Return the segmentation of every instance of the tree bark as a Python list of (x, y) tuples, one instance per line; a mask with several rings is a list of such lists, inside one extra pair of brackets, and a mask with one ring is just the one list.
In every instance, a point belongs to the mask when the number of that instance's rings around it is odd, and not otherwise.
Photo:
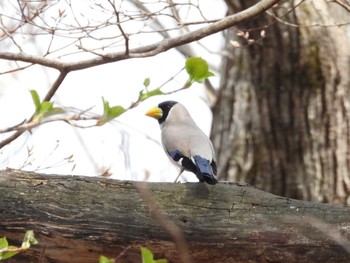
[[(334, 2), (320, 0), (318, 1), (305, 1), (294, 7), (295, 1), (287, 1), (275, 7), (270, 14), (264, 14), (253, 20), (227, 31), (226, 57), (223, 62), (223, 74), (219, 97), (214, 108), (212, 139), (215, 147), (218, 151), (218, 164), (221, 168), (219, 177), (223, 180), (248, 182), (264, 190), (280, 195), (299, 199), (350, 204), (350, 97), (346, 95), (350, 90), (350, 52), (349, 25), (342, 25), (349, 16), (349, 12)], [(238, 12), (255, 3), (257, 0), (227, 0), (229, 14)], [(237, 34), (240, 30), (244, 34)]]
[[(74, 262), (96, 263), (100, 254), (114, 258), (123, 253), (117, 262), (140, 262), (139, 246), (144, 246), (152, 250), (156, 258), (165, 258), (172, 262), (180, 262), (181, 253), (173, 242), (174, 237), (161, 227), (165, 223), (157, 221), (157, 213), (163, 213), (183, 231), (192, 262), (346, 262), (350, 261), (350, 244), (346, 239), (350, 239), (350, 208), (344, 206), (294, 200), (273, 195), (250, 186), (233, 183), (220, 183), (214, 186), (198, 183), (177, 184), (169, 183), (146, 183), (148, 190), (154, 200), (152, 204), (144, 196), (135, 182), (121, 181), (91, 177), (47, 175), (16, 171), (0, 171), (0, 207), (1, 213), (0, 236), (5, 236), (10, 240), (10, 244), (19, 244), (26, 229), (33, 229), (39, 243), (24, 253), (15, 256), (7, 262)], [(155, 204), (161, 208), (161, 212), (154, 209)]]

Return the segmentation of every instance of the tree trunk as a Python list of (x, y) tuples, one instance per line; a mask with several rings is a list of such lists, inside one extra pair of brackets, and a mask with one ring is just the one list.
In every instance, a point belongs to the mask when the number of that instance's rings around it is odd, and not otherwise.
[[(299, 199), (350, 204), (350, 99), (348, 95), (350, 90), (350, 41), (349, 37), (350, 25), (334, 26), (348, 21), (350, 13), (332, 1), (319, 0), (317, 1), (305, 1), (293, 8), (294, 1), (286, 1), (272, 11), (227, 32), (226, 39), (226, 47), (227, 55), (223, 61), (223, 71), (219, 97), (214, 108), (214, 119), (212, 133), (213, 146), (218, 150), (219, 178), (231, 181), (245, 181), (259, 188), (279, 195)], [(257, 0), (227, 0), (230, 14), (237, 12), (253, 4)], [(280, 16), (278, 22), (273, 15)]]
[[(12, 245), (19, 244), (26, 229), (33, 229), (39, 243), (24, 253), (15, 256), (7, 262), (71, 262), (97, 263), (100, 255), (115, 257), (124, 252), (117, 262), (140, 262), (139, 246), (144, 246), (152, 250), (156, 258), (165, 258), (172, 262), (183, 262), (180, 258), (183, 251), (179, 251), (172, 240), (173, 236), (163, 229), (164, 222), (159, 222), (157, 213), (165, 213), (169, 218), (167, 223), (175, 223), (183, 232), (192, 262), (321, 262), (350, 262), (350, 246), (346, 240), (350, 238), (350, 208), (338, 205), (316, 203), (279, 197), (256, 189), (248, 185), (221, 183), (215, 186), (198, 183), (177, 184), (169, 183), (147, 183), (149, 192), (155, 201), (150, 204), (150, 198), (145, 199), (140, 187), (131, 182), (89, 177), (46, 175), (15, 171), (1, 171), (0, 176), (0, 186), (1, 196), (0, 203), (1, 215), (0, 236), (6, 236)], [(155, 205), (162, 208), (161, 212), (156, 210)]]

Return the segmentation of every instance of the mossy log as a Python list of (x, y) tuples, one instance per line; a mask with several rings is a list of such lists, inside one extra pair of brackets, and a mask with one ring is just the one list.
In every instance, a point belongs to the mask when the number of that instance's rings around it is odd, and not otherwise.
[[(155, 201), (146, 200), (135, 182), (90, 177), (49, 175), (10, 170), (0, 172), (0, 216), (0, 236), (6, 236), (11, 244), (19, 245), (26, 230), (33, 229), (39, 244), (7, 261), (9, 262), (44, 262), (97, 263), (100, 255), (117, 258), (117, 262), (140, 262), (140, 245), (149, 248), (157, 258), (166, 258), (170, 262), (182, 262), (179, 247), (174, 243), (174, 236), (165, 229), (154, 214), (160, 212), (182, 231), (191, 262), (350, 262), (349, 244), (350, 234), (350, 208), (345, 206), (302, 201), (276, 196), (248, 185), (235, 183), (220, 183), (214, 186), (198, 183), (177, 184), (173, 183), (146, 183), (148, 193)], [(154, 210), (155, 204), (160, 210)]]

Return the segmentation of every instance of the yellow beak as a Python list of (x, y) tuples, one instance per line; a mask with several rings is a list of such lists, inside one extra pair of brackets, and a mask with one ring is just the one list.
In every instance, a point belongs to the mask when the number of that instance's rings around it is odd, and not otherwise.
[(145, 115), (151, 117), (155, 118), (156, 119), (160, 119), (163, 115), (163, 113), (161, 109), (157, 107), (155, 107), (151, 108), (151, 109), (147, 111)]

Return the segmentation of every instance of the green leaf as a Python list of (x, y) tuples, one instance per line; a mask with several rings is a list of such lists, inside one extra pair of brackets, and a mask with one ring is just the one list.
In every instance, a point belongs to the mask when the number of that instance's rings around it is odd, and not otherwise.
[(55, 107), (51, 108), (47, 115), (44, 116), (46, 116), (58, 114), (64, 112), (64, 110), (62, 108), (58, 107)]
[(124, 113), (125, 112), (125, 108), (124, 108), (121, 106), (115, 106), (111, 108), (110, 109), (110, 110), (108, 114), (109, 117), (115, 118)]
[(41, 103), (40, 110), (41, 112), (45, 112), (51, 110), (53, 108), (53, 104), (55, 103), (48, 101), (44, 101)]
[(206, 61), (203, 59), (199, 57), (194, 57), (186, 59), (185, 68), (189, 76), (190, 82), (190, 83), (197, 82), (202, 82), (207, 78), (215, 75), (215, 74), (209, 71), (209, 67)]
[(8, 247), (8, 242), (6, 238), (7, 237), (4, 237), (0, 238), (0, 249), (2, 249)]
[(104, 111), (102, 117), (97, 121), (96, 125), (99, 126), (100, 126), (108, 122), (124, 113), (127, 110), (121, 106), (116, 106), (110, 107), (109, 102), (107, 101), (102, 97)]
[(165, 259), (162, 259), (154, 260), (152, 252), (148, 249), (144, 247), (141, 247), (141, 251), (142, 263), (166, 263), (169, 262)]
[(22, 247), (24, 249), (28, 249), (32, 245), (38, 244), (38, 241), (35, 239), (33, 230), (30, 230), (26, 231), (22, 244), (21, 248)]
[(109, 111), (110, 107), (109, 104), (110, 103), (103, 98), (105, 97), (102, 97), (103, 104), (104, 110), (104, 114)]
[(148, 87), (150, 84), (150, 78), (146, 78), (143, 83), (144, 87), (147, 88), (148, 88)]
[[(12, 257), (18, 253), (20, 252), (18, 251), (13, 251), (9, 252), (10, 251), (6, 252), (0, 252), (0, 260), (7, 259)], [(6, 248), (10, 249), (17, 249), (17, 247), (13, 246), (10, 246)]]
[(34, 232), (32, 230), (28, 230), (25, 235), (22, 244), (23, 245), (19, 248), (15, 246), (9, 246), (7, 241), (6, 238), (7, 237), (0, 238), (0, 250), (3, 250), (3, 252), (0, 252), (0, 260), (9, 258), (15, 255), (21, 251), (28, 249), (32, 245), (38, 244), (38, 242), (35, 238), (34, 236)]
[(38, 94), (35, 90), (31, 90), (30, 92), (34, 103), (35, 105), (35, 115), (32, 121), (39, 122), (44, 118), (48, 116), (60, 113), (64, 112), (63, 111), (63, 109), (58, 107), (53, 107), (54, 103), (55, 102), (46, 101), (40, 102), (40, 99)]
[(149, 98), (157, 95), (161, 95), (165, 94), (164, 92), (159, 89), (161, 88), (158, 88), (153, 90), (145, 92), (143, 91), (145, 90), (140, 91), (139, 95), (139, 99), (142, 101), (143, 101)]
[[(3, 249), (15, 249), (18, 247), (10, 246), (9, 246), (8, 242), (6, 238), (7, 237), (2, 237), (4, 238), (0, 238), (0, 250)], [(11, 257), (18, 253), (18, 251), (11, 252), (7, 251), (3, 252), (0, 252), (0, 260), (6, 259)]]
[(35, 106), (36, 112), (39, 112), (40, 110), (41, 105), (40, 100), (38, 93), (34, 90), (30, 90), (30, 91), (32, 98), (33, 101)]
[(104, 256), (100, 256), (99, 261), (99, 263), (114, 263), (115, 261), (115, 260), (111, 258), (111, 259), (108, 258)]
[(152, 252), (148, 249), (144, 247), (141, 247), (141, 251), (142, 263), (152, 263), (154, 262), (153, 257), (153, 256)]

